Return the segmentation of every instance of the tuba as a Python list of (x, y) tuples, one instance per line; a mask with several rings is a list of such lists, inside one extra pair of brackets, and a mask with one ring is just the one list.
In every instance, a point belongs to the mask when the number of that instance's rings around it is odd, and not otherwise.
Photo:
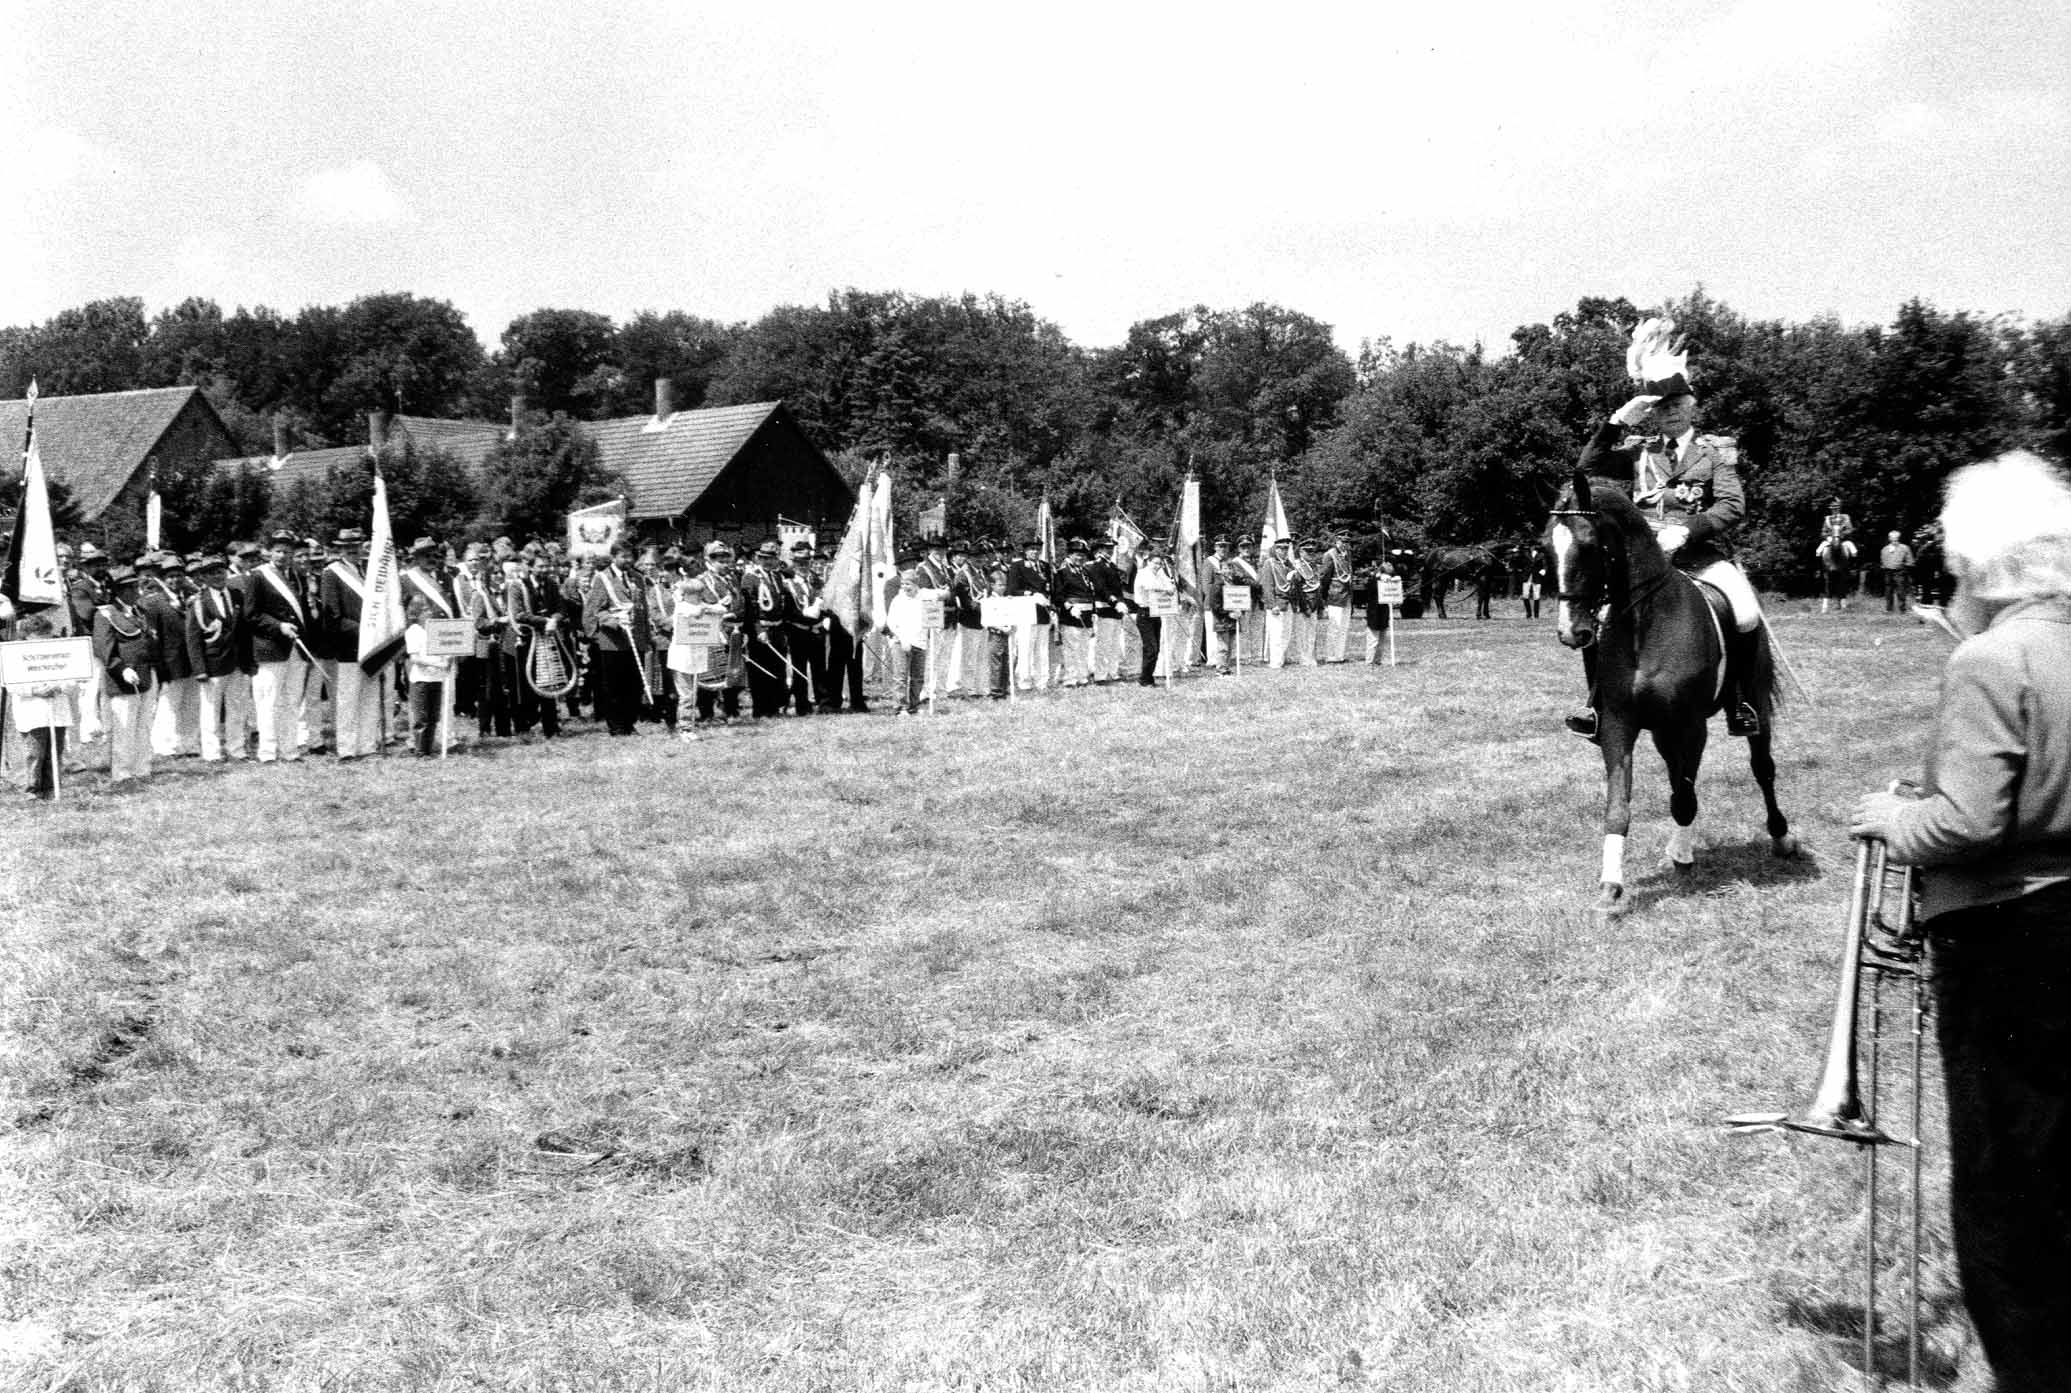
[[(1888, 1145), (1909, 1152), (1909, 1190), (1894, 1207), (1910, 1229), (1903, 1247), (1906, 1294), (1904, 1351), (1909, 1389), (1920, 1387), (1920, 1300), (1922, 1151), (1921, 1125), (1926, 962), (1914, 915), (1914, 869), (1890, 864), (1883, 842), (1861, 841), (1858, 846), (1836, 1003), (1824, 1062), (1813, 1098), (1800, 1112), (1740, 1114), (1725, 1120), (1736, 1133), (1786, 1131), (1839, 1140), (1857, 1147), (1862, 1155), (1866, 1217), (1863, 1254), (1863, 1369), (1877, 1369), (1877, 1273), (1884, 1260), (1878, 1251), (1879, 1153)], [(1895, 1136), (1879, 1124), (1880, 1047), (1885, 1018), (1880, 988), (1886, 977), (1910, 986), (1910, 1068), (1906, 1083), (1910, 1136)], [(1916, 792), (1901, 780), (1892, 792)]]
[(533, 630), (526, 660), (523, 667), (526, 682), (536, 695), (549, 700), (557, 700), (573, 689), (579, 679), (580, 671), (572, 640), (559, 628), (552, 630)]

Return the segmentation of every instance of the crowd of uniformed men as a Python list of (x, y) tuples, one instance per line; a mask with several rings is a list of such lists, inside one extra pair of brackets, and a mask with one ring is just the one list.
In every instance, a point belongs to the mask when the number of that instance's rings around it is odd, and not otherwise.
[[(347, 530), (327, 543), (280, 533), (215, 554), (150, 553), (118, 566), (91, 544), (59, 548), (70, 615), (26, 610), (11, 619), (15, 637), (91, 633), (96, 677), (81, 685), (8, 688), (11, 727), (24, 739), (31, 792), (49, 795), (57, 765), (83, 767), (66, 743), (106, 741), (112, 782), (148, 777), (154, 757), (289, 763), (329, 749), (341, 762), (365, 758), (400, 740), (418, 757), (434, 754), (445, 730), (454, 744), (555, 737), (585, 711), (614, 736), (632, 735), (645, 719), (686, 740), (741, 718), (743, 690), (753, 719), (865, 710), (864, 649), (833, 612), (826, 593), (829, 550), (767, 539), (742, 559), (720, 540), (690, 553), (616, 543), (606, 557), (570, 557), (552, 543), (469, 543), (463, 553), (420, 539), (404, 557), (405, 652), (369, 674), (358, 660), (368, 541)], [(1117, 682), (1133, 646), (1135, 681), (1148, 686), (1179, 671), (1347, 662), (1354, 608), (1366, 610), (1366, 660), (1379, 661), (1390, 610), (1373, 599), (1381, 566), (1354, 567), (1332, 538), (1275, 542), (1261, 558), (1256, 541), (1215, 540), (1196, 588), (1176, 579), (1167, 548), (1155, 538), (1118, 562), (1110, 539), (1068, 542), (1054, 565), (1034, 539), (1018, 548), (929, 539), (883, 579), (884, 672), (902, 714), (931, 697), (986, 697)], [(988, 596), (1033, 596), (1034, 622), (986, 628), (980, 603)], [(468, 620), (472, 654), (434, 655), (425, 620)]]

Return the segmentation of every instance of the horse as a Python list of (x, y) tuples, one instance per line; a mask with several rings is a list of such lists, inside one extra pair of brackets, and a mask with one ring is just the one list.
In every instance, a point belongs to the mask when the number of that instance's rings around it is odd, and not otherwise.
[(1427, 610), (1435, 608), (1438, 619), (1447, 618), (1445, 599), (1448, 589), (1461, 580), (1473, 580), (1494, 562), (1493, 553), (1485, 546), (1441, 546), (1428, 548), (1420, 561), (1421, 589)]
[(1827, 613), (1830, 601), (1838, 601), (1839, 607), (1845, 611), (1854, 585), (1854, 562), (1845, 544), (1838, 538), (1829, 536), (1823, 539), (1816, 552), (1821, 581), (1821, 613)]
[[(1694, 870), (1697, 777), (1712, 715), (1721, 709), (1728, 613), (1720, 619), (1704, 586), (1671, 565), (1637, 507), (1616, 487), (1594, 486), (1580, 470), (1555, 504), (1545, 535), (1555, 588), (1557, 637), (1565, 647), (1594, 653), (1592, 681), (1605, 776), (1602, 868), (1594, 913), (1600, 922), (1621, 914), (1626, 907), (1623, 864), (1629, 826), (1633, 752), (1641, 730), (1649, 732), (1668, 769), (1674, 825), (1665, 854), (1680, 876)], [(1770, 730), (1779, 690), (1766, 624), (1754, 645), (1753, 672), (1740, 675), (1740, 689), (1762, 717), (1760, 732), (1748, 737), (1750, 768), (1763, 797), (1772, 849), (1780, 858), (1797, 855), (1798, 843), (1777, 803)]]

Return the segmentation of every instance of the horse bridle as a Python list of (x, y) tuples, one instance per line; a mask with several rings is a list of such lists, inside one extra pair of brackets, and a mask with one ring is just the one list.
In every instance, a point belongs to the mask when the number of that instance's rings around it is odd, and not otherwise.
[[(1636, 590), (1629, 594), (1625, 603), (1603, 619), (1607, 623), (1630, 612), (1638, 605), (1650, 599), (1669, 583), (1672, 578), (1681, 573), (1671, 560), (1666, 574), (1643, 589)], [(1586, 592), (1569, 591), (1556, 588), (1553, 597), (1558, 603), (1583, 604), (1590, 598)], [(1585, 517), (1593, 519), (1599, 516), (1599, 510), (1593, 509), (1551, 509), (1548, 517)], [(1598, 607), (1609, 607), (1608, 588), (1606, 585), (1606, 597), (1598, 602)], [(1558, 578), (1559, 571), (1557, 566), (1554, 573)]]

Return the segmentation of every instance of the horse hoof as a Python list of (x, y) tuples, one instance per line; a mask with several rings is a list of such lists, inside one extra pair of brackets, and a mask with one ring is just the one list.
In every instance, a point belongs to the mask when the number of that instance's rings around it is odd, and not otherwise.
[(1678, 878), (1688, 878), (1694, 875), (1695, 868), (1694, 861), (1681, 862), (1671, 861), (1670, 863)]
[(1780, 859), (1795, 859), (1800, 853), (1801, 847), (1798, 838), (1793, 834), (1787, 834), (1773, 839), (1773, 854)]
[(1601, 888), (1599, 897), (1592, 910), (1593, 917), (1600, 926), (1623, 915), (1628, 908), (1623, 885), (1604, 884)]

